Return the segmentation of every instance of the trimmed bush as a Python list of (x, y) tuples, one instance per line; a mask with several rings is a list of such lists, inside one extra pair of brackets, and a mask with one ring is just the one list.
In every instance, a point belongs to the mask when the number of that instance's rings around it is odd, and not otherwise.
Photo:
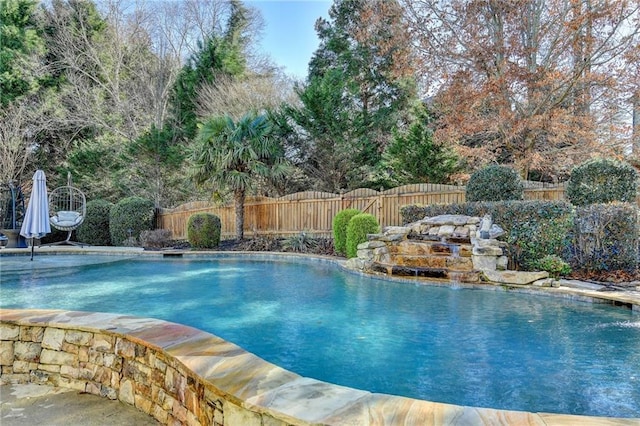
[(193, 248), (204, 249), (209, 249), (217, 247), (220, 243), (221, 231), (221, 221), (218, 216), (208, 213), (197, 213), (189, 217), (187, 228), (188, 241)]
[(595, 204), (578, 208), (572, 245), (574, 268), (589, 272), (594, 271), (600, 272), (621, 270), (631, 272), (636, 271), (638, 264), (638, 209), (636, 205), (628, 203), (610, 203), (608, 204)]
[(92, 245), (101, 246), (107, 246), (111, 245), (111, 238), (109, 224), (110, 211), (114, 204), (105, 200), (98, 199), (87, 202), (86, 207), (86, 216), (84, 221), (81, 226), (77, 229), (76, 234), (78, 241)]
[(569, 264), (560, 257), (556, 255), (547, 255), (541, 259), (536, 262), (537, 269), (548, 272), (552, 278), (558, 279), (561, 276), (566, 276), (570, 274), (572, 270)]
[(336, 254), (344, 256), (346, 253), (346, 244), (347, 226), (351, 218), (358, 214), (363, 213), (356, 209), (347, 209), (339, 212), (335, 215), (332, 226), (333, 230), (334, 246)]
[(357, 246), (361, 243), (368, 241), (367, 234), (374, 234), (380, 232), (380, 227), (376, 218), (370, 214), (362, 213), (354, 216), (350, 219), (347, 225), (346, 238), (346, 252), (347, 258), (352, 258), (357, 256)]
[(576, 206), (583, 206), (600, 203), (607, 203), (615, 201), (626, 202), (636, 202), (638, 174), (632, 166), (626, 163), (611, 159), (595, 159), (586, 162), (572, 170), (570, 179), (567, 185), (566, 194), (569, 200)]
[(466, 202), (489, 201), (523, 200), (524, 191), (520, 176), (512, 169), (505, 166), (492, 165), (475, 172), (471, 177), (466, 187)]
[(155, 212), (154, 203), (150, 200), (135, 196), (122, 199), (110, 209), (109, 220), (109, 227), (111, 238), (111, 243), (117, 246), (128, 245), (132, 245), (139, 240), (141, 231), (152, 230), (154, 226), (154, 218)]

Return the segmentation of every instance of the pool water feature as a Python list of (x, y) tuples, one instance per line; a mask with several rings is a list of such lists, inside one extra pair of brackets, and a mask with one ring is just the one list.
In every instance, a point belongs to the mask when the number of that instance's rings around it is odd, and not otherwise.
[(418, 285), (378, 280), (344, 272), (329, 263), (276, 261), (248, 261), (246, 256), (229, 256), (207, 259), (121, 260), (95, 265), (66, 266), (62, 269), (35, 269), (5, 268), (7, 257), (0, 258), (2, 273), (0, 307), (43, 308), (114, 312), (159, 318), (198, 327), (235, 343), (265, 359), (304, 376), (366, 390), (463, 405), (522, 410), (623, 417), (640, 417), (640, 320), (628, 310), (605, 305), (582, 303), (535, 295)]

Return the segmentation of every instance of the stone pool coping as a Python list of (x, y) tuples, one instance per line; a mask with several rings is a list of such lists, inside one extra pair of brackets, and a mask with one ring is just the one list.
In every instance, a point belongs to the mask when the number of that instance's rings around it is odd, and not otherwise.
[[(49, 310), (0, 309), (0, 364), (2, 368), (1, 382), (32, 382), (72, 388), (126, 402), (153, 416), (162, 423), (240, 425), (404, 425), (447, 424), (600, 425), (640, 425), (640, 419), (607, 418), (545, 413), (537, 413), (459, 406), (375, 393), (336, 385), (301, 376), (265, 361), (233, 344), (201, 330), (161, 320), (114, 314)], [(612, 293), (560, 286), (556, 288), (515, 289), (601, 302)], [(223, 252), (183, 252), (191, 256), (253, 256), (265, 259), (282, 258), (282, 254)], [(632, 294), (621, 302), (618, 295), (608, 302), (640, 306), (640, 298)], [(333, 258), (310, 258), (314, 261), (340, 262)], [(137, 252), (162, 256), (163, 252)], [(116, 254), (133, 253), (129, 249)], [(308, 259), (308, 256), (286, 255)], [(68, 254), (76, 250), (61, 250)], [(504, 290), (506, 286), (492, 286)]]

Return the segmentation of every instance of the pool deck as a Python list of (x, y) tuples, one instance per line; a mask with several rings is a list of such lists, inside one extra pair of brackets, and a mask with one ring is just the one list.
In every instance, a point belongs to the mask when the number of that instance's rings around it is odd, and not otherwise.
[[(46, 323), (66, 327), (74, 326), (83, 329), (98, 329), (109, 330), (134, 340), (147, 342), (175, 359), (243, 405), (281, 414), (285, 424), (368, 425), (427, 425), (431, 424), (452, 425), (640, 425), (640, 419), (605, 418), (546, 413), (534, 413), (459, 406), (374, 393), (342, 387), (296, 375), (237, 348), (230, 352), (230, 344), (203, 331), (159, 320), (111, 314), (93, 313), (74, 313), (66, 311), (0, 309), (0, 321), (21, 325)], [(635, 313), (640, 313), (640, 291), (603, 291), (601, 286), (573, 281), (560, 281), (560, 287), (547, 287), (507, 288), (526, 292), (545, 293), (556, 296), (610, 303), (631, 307)], [(87, 422), (76, 423), (63, 420), (69, 410), (90, 415), (94, 402), (75, 392), (67, 393), (75, 405), (67, 407), (66, 403), (48, 399), (58, 388), (49, 388), (49, 392), (35, 391), (28, 410), (24, 410), (23, 424), (36, 424), (40, 418), (48, 419), (47, 424), (91, 424)], [(36, 247), (36, 255), (48, 253), (134, 254), (159, 254), (130, 248), (94, 247)], [(2, 415), (0, 423), (10, 420), (5, 415), (21, 401), (8, 397), (9, 383), (1, 387)], [(0, 254), (29, 254), (31, 249), (3, 249)], [(111, 410), (126, 412), (107, 399), (102, 397), (103, 404)], [(129, 412), (128, 424), (140, 424), (133, 418), (139, 413)], [(506, 286), (486, 283), (481, 285), (502, 288)], [(225, 419), (224, 425), (242, 424)], [(20, 389), (13, 387), (11, 393), (20, 393)]]

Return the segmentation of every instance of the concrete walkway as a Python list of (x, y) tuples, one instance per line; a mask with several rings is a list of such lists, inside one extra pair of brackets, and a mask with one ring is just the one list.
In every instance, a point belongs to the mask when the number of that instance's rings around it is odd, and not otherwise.
[(119, 425), (152, 426), (160, 425), (155, 419), (131, 406), (118, 401), (114, 401), (94, 395), (79, 392), (75, 390), (32, 384), (9, 384), (0, 386), (0, 425), (8, 426), (42, 425), (55, 426), (115, 426)]

